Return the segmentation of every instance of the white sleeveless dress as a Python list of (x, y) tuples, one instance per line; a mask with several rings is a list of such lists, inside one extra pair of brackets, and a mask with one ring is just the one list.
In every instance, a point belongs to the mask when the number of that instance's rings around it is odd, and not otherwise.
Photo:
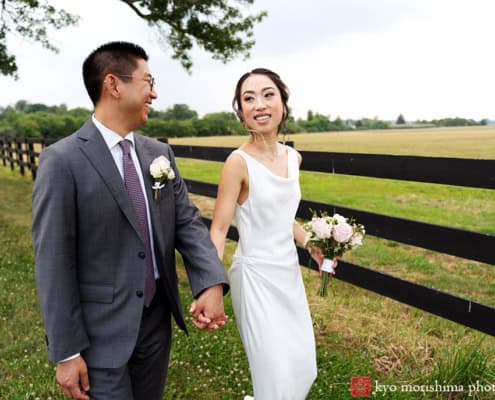
[(293, 235), (293, 223), (301, 196), (299, 184), (299, 165), (296, 151), (288, 146), (288, 179), (273, 174), (269, 169), (242, 150), (234, 150), (246, 161), (249, 178), (249, 196), (242, 205), (236, 207), (235, 218), (239, 234), (239, 241), (229, 273), (232, 300), (238, 329), (249, 361), (255, 400), (301, 400), (306, 398), (317, 372), (314, 333)]

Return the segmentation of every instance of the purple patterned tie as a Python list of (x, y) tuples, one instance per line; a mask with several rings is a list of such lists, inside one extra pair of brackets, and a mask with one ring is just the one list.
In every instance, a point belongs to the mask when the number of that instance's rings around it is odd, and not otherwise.
[(130, 151), (131, 141), (122, 139), (119, 143), (123, 151), (123, 166), (125, 186), (134, 209), (145, 246), (146, 278), (145, 282), (144, 301), (145, 306), (149, 306), (156, 290), (156, 285), (154, 275), (150, 240), (148, 223), (145, 200), (142, 189), (135, 166), (132, 159)]

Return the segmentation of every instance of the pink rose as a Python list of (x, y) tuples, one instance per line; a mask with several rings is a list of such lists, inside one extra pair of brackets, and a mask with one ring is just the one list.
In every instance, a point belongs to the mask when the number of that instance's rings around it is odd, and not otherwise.
[(340, 223), (335, 226), (334, 228), (334, 232), (333, 236), (336, 241), (340, 243), (344, 243), (348, 241), (351, 237), (353, 235), (353, 231), (352, 226), (347, 223), (343, 222), (345, 223)]
[(332, 225), (328, 223), (325, 219), (319, 218), (313, 218), (313, 219), (310, 224), (311, 224), (311, 228), (312, 230), (315, 234), (317, 239), (323, 239), (330, 238), (331, 236)]

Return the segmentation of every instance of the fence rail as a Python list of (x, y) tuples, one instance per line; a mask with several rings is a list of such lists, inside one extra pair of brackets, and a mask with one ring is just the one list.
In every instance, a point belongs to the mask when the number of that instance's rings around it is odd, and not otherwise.
[[(367, 234), (452, 255), (490, 264), (495, 264), (495, 236), (487, 234), (416, 221), (403, 218), (395, 217), (324, 203), (320, 203), (303, 199), (299, 206), (297, 217), (310, 220), (311, 216), (309, 209), (325, 211), (331, 214), (336, 212), (342, 215), (352, 216), (366, 227)], [(216, 197), (217, 185), (200, 181), (186, 179), (190, 192), (210, 197)]]
[[(405, 180), (489, 189), (495, 189), (495, 160), (473, 160), (469, 159), (332, 153), (301, 151), (303, 158), (301, 170), (364, 176), (368, 177)], [(487, 234), (432, 224), (306, 200), (302, 200), (297, 213), (298, 217), (306, 219), (310, 217), (309, 208), (356, 217), (367, 228), (367, 234), (374, 236), (489, 264), (495, 264), (495, 236)], [(341, 260), (342, 268), (337, 269), (335, 277), (349, 283), (491, 335), (495, 336), (495, 308), (441, 291), (408, 281), (382, 272)], [(27, 168), (35, 179), (37, 159), (42, 148), (50, 144), (54, 140), (0, 138), (0, 156), (4, 166), (10, 165), (11, 170), (17, 165), (23, 174)], [(172, 145), (176, 157), (180, 157), (223, 162), (231, 152), (232, 148)], [(216, 198), (217, 185), (189, 179), (185, 180), (191, 193)], [(298, 247), (300, 265), (307, 266), (309, 261), (307, 253)], [(228, 233), (229, 239), (238, 240), (237, 230), (232, 226)], [(209, 225), (211, 221), (204, 217), (205, 224)], [(35, 152), (35, 144), (40, 148)]]
[[(480, 188), (495, 189), (495, 160), (484, 160), (452, 158), (430, 157), (340, 153), (305, 151), (300, 151), (303, 161), (300, 170), (362, 176), (413, 181)], [(177, 157), (191, 158), (223, 162), (235, 148), (195, 146), (183, 145), (173, 145), (174, 153)]]

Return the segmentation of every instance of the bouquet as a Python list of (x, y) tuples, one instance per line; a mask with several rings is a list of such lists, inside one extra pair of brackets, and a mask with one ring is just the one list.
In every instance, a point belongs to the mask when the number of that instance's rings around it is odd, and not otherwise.
[(303, 224), (303, 228), (307, 233), (307, 240), (312, 246), (319, 247), (322, 251), (325, 257), (322, 266), (322, 276), (319, 294), (322, 298), (327, 296), (327, 290), (330, 274), (334, 274), (333, 263), (334, 257), (340, 257), (347, 251), (355, 248), (361, 245), (365, 234), (364, 226), (337, 214), (330, 216), (325, 212), (321, 212), (320, 216), (313, 210), (313, 218), (309, 221)]

